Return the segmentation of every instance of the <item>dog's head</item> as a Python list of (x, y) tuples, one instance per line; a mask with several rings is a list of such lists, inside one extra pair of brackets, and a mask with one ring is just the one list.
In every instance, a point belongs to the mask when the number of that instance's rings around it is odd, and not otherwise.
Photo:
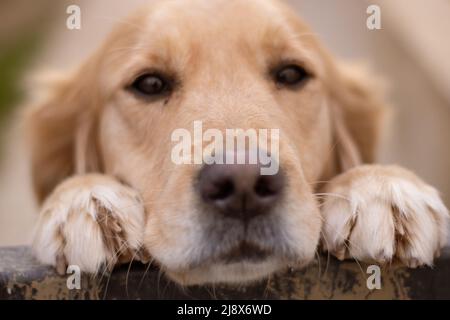
[[(57, 83), (51, 96), (31, 110), (28, 119), (31, 140), (35, 186), (39, 199), (44, 199), (60, 181), (70, 175), (95, 171), (114, 176), (139, 191), (144, 199), (147, 216), (143, 245), (170, 276), (181, 283), (234, 282), (257, 279), (288, 265), (302, 265), (314, 259), (321, 228), (321, 218), (315, 194), (318, 184), (357, 162), (372, 160), (383, 107), (370, 84), (335, 63), (304, 24), (283, 5), (275, 1), (259, 0), (196, 0), (192, 1), (165, 1), (143, 9), (118, 26), (101, 48), (73, 74)], [(240, 164), (199, 162), (191, 159), (213, 142), (213, 146), (225, 145), (226, 129), (251, 129), (267, 138), (265, 146), (257, 145), (255, 150), (267, 152), (277, 169), (267, 175), (261, 175), (263, 166), (259, 160), (253, 165), (247, 160)], [(209, 149), (208, 157), (236, 160), (242, 149), (226, 147), (222, 149)], [(190, 134), (191, 140), (185, 141), (182, 133)], [(173, 159), (184, 152), (179, 162)]]

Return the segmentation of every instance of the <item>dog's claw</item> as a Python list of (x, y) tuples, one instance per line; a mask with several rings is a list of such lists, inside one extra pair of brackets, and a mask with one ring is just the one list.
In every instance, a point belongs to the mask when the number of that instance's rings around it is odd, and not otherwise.
[(56, 256), (56, 263), (55, 267), (58, 274), (60, 275), (64, 275), (66, 274), (67, 266), (67, 262), (65, 257), (64, 254), (61, 253)]

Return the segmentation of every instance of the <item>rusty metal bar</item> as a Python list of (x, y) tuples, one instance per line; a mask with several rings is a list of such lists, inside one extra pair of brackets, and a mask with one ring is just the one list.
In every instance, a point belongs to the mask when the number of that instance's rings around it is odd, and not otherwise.
[(237, 286), (193, 287), (183, 288), (167, 280), (156, 268), (136, 263), (119, 267), (110, 274), (101, 274), (94, 277), (87, 275), (81, 275), (81, 289), (68, 289), (67, 282), (69, 276), (58, 276), (52, 268), (41, 265), (33, 258), (28, 247), (8, 247), (0, 249), (0, 299), (416, 299), (450, 299), (450, 248), (446, 249), (434, 268), (409, 269), (398, 266), (385, 266), (381, 268), (381, 289), (369, 290), (366, 284), (369, 275), (367, 269), (368, 265), (351, 261), (341, 262), (325, 255), (317, 259), (307, 268), (300, 270), (289, 270), (259, 283), (247, 286)]

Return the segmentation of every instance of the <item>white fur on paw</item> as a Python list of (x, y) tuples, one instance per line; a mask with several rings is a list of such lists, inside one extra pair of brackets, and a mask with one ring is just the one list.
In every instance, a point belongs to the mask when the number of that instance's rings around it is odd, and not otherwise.
[(324, 194), (325, 198), (322, 208), (322, 213), (324, 220), (322, 243), (325, 248), (340, 259), (349, 258), (354, 258), (365, 261), (374, 261), (382, 263), (391, 261), (395, 258), (410, 267), (416, 267), (422, 265), (432, 265), (434, 258), (438, 256), (447, 239), (449, 217), (448, 211), (434, 188), (426, 184), (409, 171), (395, 166), (383, 166), (368, 165), (357, 167), (342, 174), (329, 182)]
[(36, 256), (42, 263), (49, 264), (57, 267), (59, 273), (63, 273), (66, 265), (78, 265), (82, 271), (93, 273), (97, 272), (103, 267), (111, 268), (117, 263), (120, 256), (127, 256), (139, 253), (143, 234), (144, 218), (144, 208), (140, 196), (133, 190), (106, 176), (91, 174), (70, 178), (59, 185), (45, 202), (42, 208), (35, 232), (32, 246)]

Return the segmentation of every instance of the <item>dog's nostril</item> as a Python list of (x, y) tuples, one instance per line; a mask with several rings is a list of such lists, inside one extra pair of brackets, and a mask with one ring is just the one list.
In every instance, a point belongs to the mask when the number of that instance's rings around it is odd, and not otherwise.
[(274, 196), (278, 194), (281, 188), (274, 180), (271, 176), (260, 176), (257, 181), (254, 187), (254, 191), (256, 195), (263, 198), (266, 197)]
[(223, 179), (223, 180), (215, 182), (208, 195), (207, 194), (207, 199), (215, 201), (219, 200), (223, 200), (231, 196), (234, 192), (234, 186), (233, 182), (229, 179)]

